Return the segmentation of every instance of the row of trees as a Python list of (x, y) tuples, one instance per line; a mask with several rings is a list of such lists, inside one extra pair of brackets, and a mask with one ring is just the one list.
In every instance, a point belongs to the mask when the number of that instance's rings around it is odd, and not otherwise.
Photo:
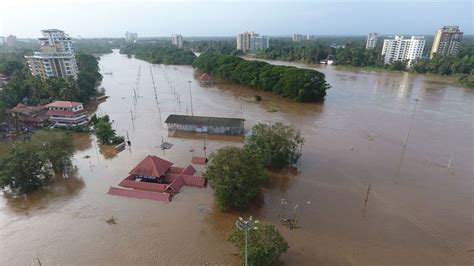
[(307, 63), (319, 63), (322, 59), (330, 58), (335, 60), (335, 64), (340, 65), (358, 67), (371, 67), (402, 71), (410, 71), (416, 73), (429, 73), (439, 75), (454, 75), (458, 76), (459, 82), (470, 87), (474, 86), (474, 42), (468, 37), (463, 43), (457, 55), (445, 56), (436, 56), (432, 59), (428, 60), (419, 60), (409, 69), (406, 68), (406, 62), (396, 61), (391, 64), (384, 64), (384, 59), (381, 53), (383, 46), (379, 45), (374, 49), (365, 49), (365, 44), (360, 41), (353, 41), (339, 47), (333, 46), (326, 42), (310, 42), (294, 43), (283, 40), (276, 40), (272, 41), (270, 48), (257, 52), (256, 55), (259, 58), (289, 61), (299, 61)]
[(226, 40), (198, 40), (190, 42), (185, 42), (183, 46), (187, 49), (190, 49), (196, 52), (203, 53), (218, 53), (238, 56), (243, 54), (242, 50), (237, 50), (235, 39), (232, 39)]
[(129, 55), (134, 54), (136, 58), (155, 64), (183, 65), (191, 65), (196, 57), (193, 52), (181, 49), (168, 43), (133, 43), (124, 46), (120, 49), (120, 53)]
[(243, 85), (252, 86), (265, 91), (271, 91), (290, 99), (301, 102), (311, 102), (323, 100), (326, 94), (326, 90), (331, 86), (326, 82), (324, 74), (314, 70), (297, 68), (286, 66), (278, 66), (259, 61), (251, 61), (245, 60), (239, 57), (221, 54), (209, 53), (203, 53), (194, 62), (193, 67), (222, 79), (238, 83)]
[(8, 150), (5, 158), (0, 159), (0, 187), (10, 186), (11, 189), (16, 189), (23, 193), (34, 190), (49, 182), (54, 173), (60, 173), (64, 171), (72, 165), (71, 159), (73, 155), (74, 149), (71, 137), (63, 132), (55, 131), (44, 131), (34, 134), (30, 140), (18, 141)]
[[(214, 197), (218, 207), (224, 211), (231, 209), (243, 210), (249, 207), (261, 191), (264, 183), (267, 179), (265, 172), (266, 167), (278, 168), (295, 165), (301, 154), (301, 147), (304, 141), (299, 131), (281, 123), (270, 124), (258, 124), (253, 127), (251, 135), (247, 137), (243, 148), (235, 147), (226, 147), (218, 150), (212, 154), (204, 176), (214, 191)], [(248, 256), (250, 265), (273, 265), (281, 254), (289, 249), (287, 243), (273, 225), (260, 223), (257, 230), (252, 231), (250, 235)], [(244, 233), (235, 227), (228, 238), (240, 250), (241, 258), (244, 254)]]

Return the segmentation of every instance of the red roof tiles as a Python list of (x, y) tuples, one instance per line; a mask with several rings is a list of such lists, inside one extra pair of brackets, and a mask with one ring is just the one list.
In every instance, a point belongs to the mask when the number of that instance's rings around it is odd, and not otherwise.
[(57, 107), (68, 108), (72, 108), (81, 105), (82, 103), (75, 102), (71, 101), (55, 101), (47, 105), (49, 107)]
[(148, 155), (145, 159), (141, 161), (138, 165), (129, 172), (129, 174), (135, 175), (148, 176), (159, 177), (166, 174), (166, 173), (170, 168), (170, 167), (174, 164), (166, 160), (160, 158), (156, 156)]

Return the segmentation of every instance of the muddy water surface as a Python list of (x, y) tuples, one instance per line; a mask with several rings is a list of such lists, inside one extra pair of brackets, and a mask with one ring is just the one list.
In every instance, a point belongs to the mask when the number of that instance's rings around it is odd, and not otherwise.
[[(189, 85), (190, 80), (194, 115), (244, 117), (248, 128), (259, 122), (288, 122), (301, 130), (306, 140), (298, 173), (272, 173), (259, 204), (249, 212), (259, 219), (275, 224), (289, 242), (290, 248), (281, 260), (288, 265), (472, 265), (474, 244), (473, 229), (473, 197), (472, 148), (474, 90), (456, 86), (441, 78), (403, 73), (378, 73), (321, 67), (332, 87), (329, 91), (324, 104), (305, 104), (289, 102), (274, 95), (222, 82), (206, 87), (200, 86), (191, 67), (153, 65), (115, 53), (101, 57), (100, 65), (112, 71), (113, 75), (104, 76), (103, 85), (110, 98), (98, 106), (97, 113), (110, 115), (118, 132), (129, 137), (133, 147), (118, 154), (97, 145), (94, 135), (80, 134), (75, 136), (77, 151), (73, 160), (78, 169), (75, 178), (60, 181), (25, 198), (0, 198), (0, 265), (57, 264), (152, 264), (167, 265), (200, 264), (239, 264), (236, 251), (226, 240), (227, 234), (239, 213), (222, 213), (214, 208), (211, 188), (185, 188), (168, 203), (106, 195), (108, 187), (116, 184), (147, 154), (162, 156), (180, 166), (189, 164), (193, 155), (203, 156), (204, 135), (180, 134), (169, 136), (164, 121), (170, 113), (191, 113)], [(298, 205), (296, 215), (300, 228), (292, 231), (278, 224), (282, 197)], [(206, 136), (207, 153), (228, 145), (242, 146), (242, 138)], [(159, 146), (163, 140), (174, 144), (170, 150), (162, 151)], [(261, 95), (264, 101), (256, 102), (252, 100), (255, 94)], [(105, 221), (113, 216), (118, 224), (110, 225)], [(364, 204), (369, 184), (371, 188), (366, 206)], [(408, 129), (414, 112), (413, 123), (407, 139)], [(279, 112), (267, 112), (270, 107)], [(404, 143), (406, 148), (402, 159)]]

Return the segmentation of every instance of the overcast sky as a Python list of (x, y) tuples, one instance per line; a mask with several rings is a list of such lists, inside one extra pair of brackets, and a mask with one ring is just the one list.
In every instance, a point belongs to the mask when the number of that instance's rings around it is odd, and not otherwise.
[(184, 36), (232, 36), (241, 31), (252, 30), (264, 35), (289, 35), (295, 33), (322, 35), (361, 35), (371, 31), (383, 34), (426, 34), (433, 35), (438, 28), (444, 25), (459, 25), (466, 34), (473, 34), (473, 1), (441, 0), (436, 1), (420, 0), (329, 0), (295, 1), (288, 0), (272, 1), (238, 1), (222, 0), (218, 1), (146, 0), (131, 1), (93, 0), (51, 0), (47, 1), (37, 0), (1, 0), (0, 13), (0, 36), (15, 35), (19, 37), (39, 37), (41, 29), (52, 28), (62, 29), (74, 37), (123, 37), (125, 31), (137, 32), (140, 37), (168, 36), (174, 33), (180, 33)]

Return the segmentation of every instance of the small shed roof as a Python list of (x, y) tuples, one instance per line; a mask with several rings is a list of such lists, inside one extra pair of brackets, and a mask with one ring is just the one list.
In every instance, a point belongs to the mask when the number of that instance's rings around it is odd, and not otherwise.
[(165, 174), (170, 168), (173, 164), (173, 163), (153, 155), (149, 155), (144, 159), (134, 168), (128, 174), (135, 175), (150, 176), (159, 177)]
[(236, 127), (241, 127), (243, 122), (245, 121), (244, 119), (236, 118), (211, 117), (201, 116), (176, 115), (175, 115), (173, 114), (168, 116), (164, 123), (171, 124), (184, 124), (189, 125), (212, 126)]
[(201, 81), (211, 81), (212, 79), (212, 78), (209, 74), (205, 73), (203, 74), (197, 78)]

